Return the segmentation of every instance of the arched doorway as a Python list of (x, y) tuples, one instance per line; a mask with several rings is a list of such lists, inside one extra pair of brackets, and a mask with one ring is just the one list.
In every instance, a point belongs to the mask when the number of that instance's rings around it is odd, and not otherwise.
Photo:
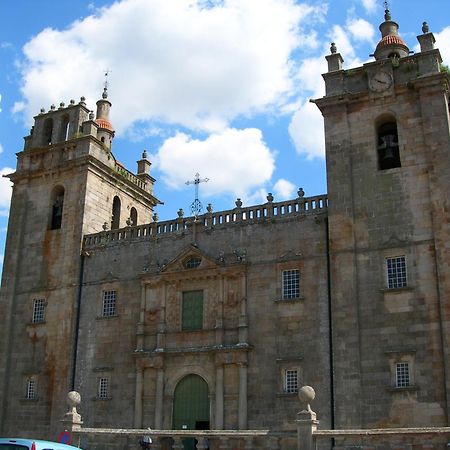
[(191, 374), (180, 380), (175, 389), (174, 395), (173, 412), (173, 429), (209, 429), (210, 425), (210, 408), (208, 390), (208, 386), (204, 379), (197, 375)]

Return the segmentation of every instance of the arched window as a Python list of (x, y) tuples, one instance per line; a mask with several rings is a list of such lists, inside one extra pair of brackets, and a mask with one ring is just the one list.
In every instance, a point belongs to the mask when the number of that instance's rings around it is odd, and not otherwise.
[(387, 122), (383, 122), (377, 129), (377, 144), (378, 166), (379, 170), (384, 170), (401, 167), (397, 126), (396, 122), (392, 119)]
[(131, 226), (136, 226), (137, 224), (137, 220), (138, 216), (136, 208), (132, 207), (130, 211), (130, 214)]
[(111, 229), (118, 229), (120, 226), (120, 216), (121, 204), (120, 200), (118, 196), (115, 196), (113, 200), (112, 212), (112, 216)]
[(70, 119), (68, 115), (64, 115), (62, 118), (61, 122), (60, 129), (59, 141), (64, 141), (68, 140), (69, 134), (70, 123)]
[(61, 186), (57, 186), (52, 190), (51, 203), (51, 212), (50, 225), (50, 229), (54, 230), (55, 229), (60, 229), (62, 224), (62, 218), (64, 202), (64, 188)]
[(49, 145), (52, 143), (53, 125), (53, 119), (51, 118), (47, 118), (44, 123), (43, 129), (42, 142), (43, 145)]

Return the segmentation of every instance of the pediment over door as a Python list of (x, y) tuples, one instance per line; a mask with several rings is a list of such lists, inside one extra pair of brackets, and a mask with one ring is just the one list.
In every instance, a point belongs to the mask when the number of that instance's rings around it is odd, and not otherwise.
[(161, 269), (161, 273), (167, 274), (170, 273), (184, 271), (189, 271), (209, 269), (217, 269), (221, 267), (214, 259), (208, 256), (197, 247), (191, 245), (181, 252), (175, 258), (170, 261)]

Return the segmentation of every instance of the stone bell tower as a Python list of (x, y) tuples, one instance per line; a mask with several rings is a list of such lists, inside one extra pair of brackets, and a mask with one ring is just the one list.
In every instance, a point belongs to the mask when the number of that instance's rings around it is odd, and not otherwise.
[(87, 107), (83, 96), (78, 104), (73, 99), (67, 107), (62, 102), (59, 108), (52, 106), (48, 112), (42, 109), (36, 117), (30, 135), (25, 138), (24, 150), (17, 154), (17, 169), (9, 177), (13, 184), (0, 302), (0, 311), (3, 321), (0, 333), (0, 434), (5, 435), (22, 435), (26, 423), (27, 434), (36, 437), (56, 437), (67, 391), (74, 388), (77, 340), (77, 320), (82, 288), (80, 279), (85, 255), (81, 254), (82, 235), (109, 229), (148, 223), (152, 220), (153, 208), (159, 201), (153, 196), (154, 179), (149, 174), (150, 163), (143, 156), (137, 174), (133, 174), (115, 159), (111, 149), (114, 130), (109, 118), (110, 104), (105, 87), (102, 99), (97, 102), (97, 118)]
[(324, 115), (329, 204), (329, 237), (330, 243), (334, 381), (336, 428), (363, 427), (448, 425), (450, 382), (450, 248), (450, 161), (449, 76), (442, 69), (440, 52), (434, 48), (434, 38), (425, 22), (419, 36), (420, 52), (413, 54), (398, 33), (399, 27), (386, 9), (384, 21), (380, 26), (381, 38), (374, 52), (375, 61), (350, 70), (343, 70), (343, 59), (333, 43), (328, 57), (328, 72), (323, 75), (327, 95), (314, 101)]

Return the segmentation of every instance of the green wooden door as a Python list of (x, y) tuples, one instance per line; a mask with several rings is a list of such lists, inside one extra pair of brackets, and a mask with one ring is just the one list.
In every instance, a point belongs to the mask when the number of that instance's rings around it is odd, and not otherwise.
[(174, 395), (173, 416), (173, 429), (184, 429), (183, 424), (188, 429), (198, 429), (199, 422), (209, 422), (210, 418), (210, 408), (208, 394), (208, 387), (206, 382), (199, 375), (188, 375), (181, 380), (176, 387)]
[[(207, 383), (198, 375), (188, 375), (179, 382), (175, 390), (174, 398), (173, 429), (209, 429), (210, 411)], [(196, 442), (195, 438), (183, 439), (183, 444), (184, 450), (196, 450)]]

